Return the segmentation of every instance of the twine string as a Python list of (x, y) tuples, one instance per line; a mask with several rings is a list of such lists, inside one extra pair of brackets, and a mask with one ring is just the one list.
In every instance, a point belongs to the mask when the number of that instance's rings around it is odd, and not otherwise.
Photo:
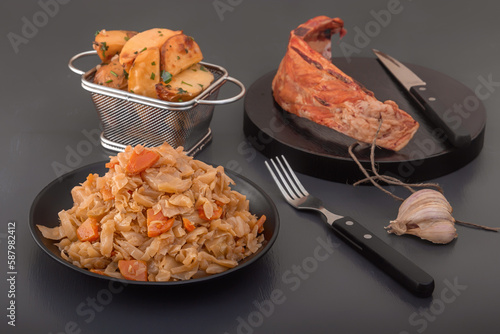
[[(406, 183), (395, 177), (379, 174), (375, 161), (375, 155), (376, 143), (383, 121), (380, 117), (378, 128), (370, 147), (370, 161), (372, 176), (369, 172), (362, 164), (354, 153), (355, 148), (359, 146), (363, 148), (366, 148), (368, 144), (364, 143), (356, 142), (352, 144), (348, 147), (348, 153), (365, 177), (362, 179), (354, 183), (353, 186), (365, 183), (370, 182), (378, 189), (395, 199), (401, 201), (405, 199), (394, 194), (380, 185), (379, 181), (385, 182), (386, 184), (399, 186), (403, 187), (412, 193), (416, 192), (415, 188), (433, 188), (442, 193), (444, 192), (440, 185), (436, 183)], [(489, 227), (472, 223), (456, 220), (455, 223), (465, 226), (490, 231), (498, 232), (500, 228)]]

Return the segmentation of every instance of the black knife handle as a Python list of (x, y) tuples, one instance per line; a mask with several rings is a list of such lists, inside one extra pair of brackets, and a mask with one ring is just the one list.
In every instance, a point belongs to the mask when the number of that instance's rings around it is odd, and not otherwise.
[(419, 297), (427, 297), (431, 296), (434, 289), (434, 280), (430, 275), (387, 244), (349, 216), (334, 221), (331, 227), (339, 236), (350, 244), (363, 255), (387, 274), (397, 281), (406, 288)]
[(433, 123), (444, 131), (450, 143), (454, 146), (458, 148), (470, 145), (471, 137), (468, 131), (464, 128), (463, 123), (464, 121), (460, 115), (455, 114), (451, 108), (447, 108), (438, 97), (438, 95), (431, 90), (425, 85), (418, 85), (410, 88), (410, 92), (424, 108), (426, 112), (426, 115)]

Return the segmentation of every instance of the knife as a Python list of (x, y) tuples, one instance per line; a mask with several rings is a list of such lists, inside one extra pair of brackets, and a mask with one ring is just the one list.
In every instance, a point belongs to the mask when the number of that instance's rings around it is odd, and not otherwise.
[(399, 61), (388, 55), (378, 50), (373, 49), (373, 51), (382, 64), (399, 82), (409, 93), (412, 98), (420, 105), (423, 110), (424, 114), (428, 119), (445, 132), (449, 142), (454, 146), (458, 148), (469, 146), (471, 142), (471, 137), (468, 131), (464, 128), (462, 123), (451, 122), (447, 115), (450, 109), (443, 103), (435, 92), (420, 78), (413, 72)]

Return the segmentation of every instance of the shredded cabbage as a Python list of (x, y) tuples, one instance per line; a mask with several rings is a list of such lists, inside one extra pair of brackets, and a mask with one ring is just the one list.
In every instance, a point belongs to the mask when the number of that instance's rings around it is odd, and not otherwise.
[[(167, 281), (184, 280), (219, 273), (238, 265), (239, 261), (256, 252), (262, 247), (264, 237), (255, 214), (249, 213), (249, 203), (245, 196), (231, 189), (234, 182), (224, 171), (223, 166), (214, 167), (186, 155), (182, 147), (175, 149), (166, 143), (158, 147), (146, 148), (139, 146), (126, 148), (124, 152), (112, 157), (107, 165), (109, 169), (105, 175), (90, 174), (82, 184), (72, 188), (73, 208), (59, 212), (60, 225), (53, 228), (37, 225), (45, 239), (60, 240), (57, 244), (63, 258), (77, 266), (115, 278), (124, 278), (118, 267), (118, 260), (137, 260), (147, 262), (148, 281)], [(155, 163), (139, 173), (126, 172), (134, 151), (136, 155), (145, 150), (156, 152), (160, 157)], [(165, 232), (153, 237), (148, 236), (148, 209), (167, 218), (174, 218), (173, 225)], [(80, 241), (77, 236), (78, 227), (89, 217), (99, 221), (99, 237), (93, 241)], [(195, 227), (187, 230), (183, 223), (184, 217)]]

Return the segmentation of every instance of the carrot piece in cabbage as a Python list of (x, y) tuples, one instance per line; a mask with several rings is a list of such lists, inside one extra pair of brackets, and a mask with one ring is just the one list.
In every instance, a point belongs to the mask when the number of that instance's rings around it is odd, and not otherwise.
[(116, 161), (111, 161), (105, 164), (105, 167), (109, 169), (111, 169), (115, 167), (117, 165), (119, 165), (119, 161), (115, 160)]
[(102, 195), (103, 200), (106, 201), (110, 200), (115, 198), (113, 194), (112, 195), (112, 191), (109, 186), (107, 186), (107, 185), (100, 189), (100, 191)]
[(264, 224), (266, 220), (266, 216), (264, 215), (262, 215), (258, 220), (256, 224), (258, 227), (258, 232), (260, 233), (264, 231), (264, 229), (263, 224)]
[(191, 232), (195, 229), (195, 225), (188, 219), (186, 218), (184, 218), (182, 219), (184, 227), (187, 232)]
[(159, 160), (160, 156), (159, 154), (155, 152), (150, 150), (145, 149), (138, 153), (134, 150), (131, 155), (128, 163), (126, 167), (127, 173), (132, 174), (137, 174), (143, 171), (152, 166)]
[(204, 210), (202, 206), (201, 205), (198, 209), (198, 214), (201, 219), (206, 220), (213, 220), (217, 219), (221, 217), (223, 213), (223, 209), (222, 207), (217, 205), (216, 209), (214, 210), (213, 214), (209, 219), (206, 215)]
[(118, 260), (118, 266), (119, 270), (123, 277), (128, 280), (141, 281), (147, 281), (147, 275), (148, 277), (147, 269), (147, 265), (145, 261), (139, 260)]
[(89, 183), (96, 181), (97, 178), (99, 177), (98, 174), (95, 174), (92, 173), (88, 174), (88, 175), (86, 179), (86, 181), (91, 182)]
[(173, 225), (175, 218), (169, 218), (164, 216), (161, 211), (155, 214), (153, 209), (151, 208), (147, 210), (147, 227), (148, 237), (155, 237), (160, 235), (168, 231)]
[(94, 269), (92, 268), (88, 270), (90, 271), (90, 272), (105, 276), (109, 276), (105, 273), (105, 271), (101, 269)]
[(93, 218), (87, 218), (84, 223), (81, 224), (77, 229), (77, 236), (79, 240), (83, 242), (87, 241), (91, 242), (97, 240), (99, 237), (99, 230), (98, 232), (99, 226), (97, 220)]

